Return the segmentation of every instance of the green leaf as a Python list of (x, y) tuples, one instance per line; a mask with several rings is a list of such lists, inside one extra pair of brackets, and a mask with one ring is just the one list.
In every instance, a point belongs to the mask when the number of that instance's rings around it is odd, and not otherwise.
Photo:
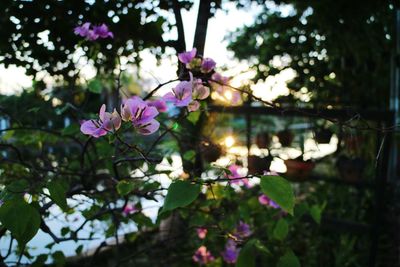
[(314, 220), (316, 223), (320, 224), (321, 220), (322, 213), (325, 207), (326, 202), (324, 204), (320, 206), (321, 205), (314, 205), (310, 208), (310, 212), (309, 210), (311, 216)]
[(288, 232), (288, 225), (285, 219), (280, 219), (277, 223), (273, 231), (273, 237), (278, 240), (282, 240), (287, 236)]
[(131, 181), (125, 180), (120, 180), (122, 181), (118, 182), (117, 187), (116, 187), (118, 192), (121, 196), (125, 196), (129, 194), (135, 188), (135, 184)]
[(82, 253), (83, 249), (83, 245), (80, 245), (75, 249), (75, 253), (78, 255)]
[(54, 252), (52, 256), (54, 260), (55, 264), (55, 266), (64, 266), (65, 264), (66, 258), (63, 252), (61, 251), (57, 251), (55, 252)]
[(68, 186), (64, 181), (60, 180), (53, 180), (48, 183), (47, 187), (50, 193), (50, 196), (53, 201), (64, 211), (68, 209), (68, 207), (66, 197), (67, 189), (68, 191)]
[(251, 241), (250, 239), (240, 251), (236, 264), (236, 267), (255, 267), (255, 258), (256, 254), (255, 245), (256, 240), (252, 239)]
[(194, 158), (196, 154), (197, 153), (193, 150), (188, 150), (190, 151), (186, 151), (183, 156), (183, 158), (187, 161), (192, 161)]
[(196, 124), (200, 116), (201, 112), (198, 110), (199, 111), (191, 112), (187, 117), (187, 118), (192, 124)]
[(162, 212), (173, 210), (179, 207), (183, 207), (187, 206), (193, 202), (198, 196), (201, 188), (200, 185), (194, 184), (184, 181), (178, 180), (170, 185), (165, 201)]
[(285, 211), (292, 215), (293, 215), (293, 211), (295, 200), (294, 194), (290, 182), (279, 176), (262, 176), (260, 185), (263, 192), (266, 195), (275, 202)]
[(88, 84), (88, 87), (89, 91), (95, 93), (99, 94), (101, 93), (103, 88), (102, 83), (101, 81), (97, 79), (95, 79), (91, 80)]
[(285, 255), (280, 258), (278, 262), (277, 267), (299, 267), (301, 266), (299, 261), (295, 254), (290, 250)]
[(8, 229), (21, 245), (25, 244), (35, 236), (40, 226), (41, 219), (38, 211), (22, 199), (14, 199), (4, 203), (0, 208), (0, 221), (4, 227)]
[(6, 187), (9, 192), (14, 193), (22, 193), (26, 191), (29, 187), (29, 184), (27, 180), (23, 179), (21, 179), (13, 182)]

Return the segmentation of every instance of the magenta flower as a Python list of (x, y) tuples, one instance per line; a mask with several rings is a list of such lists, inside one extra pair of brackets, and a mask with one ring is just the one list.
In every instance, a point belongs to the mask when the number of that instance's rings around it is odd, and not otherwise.
[(112, 38), (114, 37), (113, 33), (110, 31), (109, 30), (107, 25), (103, 23), (104, 24), (102, 24), (98, 26), (94, 26), (93, 29), (94, 34), (96, 34), (99, 38), (103, 38), (104, 39), (109, 37)]
[(264, 194), (263, 194), (258, 197), (258, 199), (260, 204), (263, 205), (271, 207), (275, 209), (281, 208), (280, 207), (277, 203), (272, 200), (267, 196)]
[(87, 135), (90, 135), (96, 138), (106, 135), (109, 132), (116, 131), (120, 128), (121, 124), (121, 119), (119, 115), (115, 109), (114, 109), (113, 113), (106, 112), (106, 106), (103, 104), (101, 107), (99, 114), (99, 120), (88, 120), (83, 122), (80, 128), (81, 132)]
[(90, 28), (89, 30), (91, 23), (89, 22), (87, 22), (85, 23), (80, 26), (75, 27), (74, 30), (75, 35), (78, 35), (82, 37), (87, 37), (88, 33), (89, 35)]
[(250, 229), (250, 226), (242, 221), (240, 221), (238, 225), (236, 227), (234, 235), (238, 238), (244, 238), (249, 237), (252, 233)]
[(159, 111), (157, 112), (165, 112), (167, 111), (167, 107), (166, 102), (162, 99), (158, 99), (156, 100), (152, 100), (146, 101), (149, 106), (154, 107)]
[(228, 174), (228, 178), (231, 179), (231, 183), (234, 184), (242, 184), (249, 188), (250, 187), (249, 180), (246, 178), (239, 179), (243, 176), (239, 173), (239, 171), (241, 167), (239, 165), (233, 164), (229, 166), (228, 169), (231, 173), (232, 174)]
[(196, 228), (197, 234), (199, 238), (200, 239), (205, 239), (206, 236), (208, 231), (206, 228), (197, 228), (197, 230)]
[(98, 26), (93, 26), (91, 29), (91, 24), (90, 22), (86, 22), (80, 26), (75, 27), (74, 29), (74, 33), (79, 36), (84, 37), (88, 40), (93, 41), (97, 40), (99, 38), (103, 39), (108, 37), (112, 38), (114, 37), (112, 32), (108, 30), (108, 26), (104, 23)]
[(189, 64), (195, 57), (198, 49), (194, 48), (190, 51), (184, 52), (183, 53), (179, 53), (178, 56), (179, 61), (183, 63), (184, 64)]
[(198, 248), (195, 253), (192, 257), (193, 261), (200, 264), (200, 265), (204, 265), (209, 263), (215, 260), (214, 256), (209, 252), (205, 246), (202, 246)]
[(163, 98), (165, 101), (174, 103), (177, 107), (183, 107), (188, 106), (191, 101), (192, 103), (192, 97), (193, 79), (192, 74), (190, 80), (191, 81), (181, 81), (173, 90), (172, 88), (172, 92), (167, 93)]
[(225, 246), (225, 250), (221, 253), (223, 258), (226, 263), (232, 264), (236, 263), (239, 254), (239, 250), (236, 246), (236, 243), (231, 239), (229, 239), (226, 244)]
[(215, 67), (216, 66), (216, 62), (213, 59), (209, 58), (205, 58), (202, 60), (201, 67), (201, 72), (204, 73), (208, 73), (212, 71)]
[(138, 210), (135, 206), (135, 205), (128, 203), (124, 208), (122, 212), (125, 215), (123, 216), (127, 216), (138, 211)]
[(127, 100), (121, 106), (121, 112), (122, 120), (127, 121), (131, 121), (133, 125), (138, 131), (141, 135), (149, 135), (157, 131), (160, 125), (159, 122), (154, 119), (159, 113), (155, 107), (150, 106), (144, 101), (138, 97), (134, 97)]

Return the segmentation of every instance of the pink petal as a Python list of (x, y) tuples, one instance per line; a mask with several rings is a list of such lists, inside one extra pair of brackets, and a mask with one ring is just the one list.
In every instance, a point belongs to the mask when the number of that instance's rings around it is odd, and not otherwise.
[(158, 121), (154, 120), (151, 121), (145, 125), (142, 126), (138, 128), (138, 132), (143, 135), (149, 135), (155, 132), (159, 129), (160, 123)]
[(188, 106), (188, 110), (191, 112), (193, 112), (199, 109), (200, 105), (201, 104), (197, 101), (192, 101)]
[(103, 104), (100, 109), (99, 113), (99, 117), (103, 122), (105, 118), (104, 115), (105, 117), (106, 106), (107, 105)]
[(83, 123), (80, 128), (81, 132), (87, 135), (90, 135), (96, 138), (107, 134), (107, 131), (104, 129), (100, 128), (96, 125), (94, 121), (90, 120), (88, 120)]
[(183, 53), (179, 53), (178, 56), (179, 61), (183, 63), (183, 64), (187, 64), (191, 62), (196, 55), (198, 49), (194, 48), (190, 51), (184, 52)]

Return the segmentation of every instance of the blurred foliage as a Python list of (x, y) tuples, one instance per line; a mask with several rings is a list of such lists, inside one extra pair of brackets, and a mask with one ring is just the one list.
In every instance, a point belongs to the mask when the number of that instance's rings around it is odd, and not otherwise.
[[(4, 63), (6, 67), (11, 64), (25, 67), (27, 74), (34, 74), (43, 70), (53, 76), (74, 81), (79, 74), (75, 64), (82, 51), (73, 56), (78, 47), (83, 50), (83, 54), (92, 59), (95, 68), (103, 72), (109, 72), (113, 70), (117, 63), (118, 56), (125, 56), (134, 55), (136, 62), (140, 61), (138, 53), (146, 48), (150, 48), (153, 53), (159, 57), (167, 46), (174, 47), (174, 40), (168, 41), (162, 38), (163, 33), (170, 30), (173, 25), (166, 19), (166, 11), (171, 9), (171, 1), (150, 1), (146, 0), (134, 1), (127, 0), (109, 1), (58, 1), (44, 0), (24, 1), (6, 0), (1, 2), (0, 19), (1, 26), (0, 33), (0, 63)], [(73, 28), (85, 22), (90, 22), (94, 24), (106, 23), (117, 38), (100, 40), (95, 42), (85, 41), (81, 37), (74, 34)], [(191, 6), (190, 0), (181, 2), (182, 8), (187, 8)]]
[[(288, 85), (289, 89), (293, 92), (311, 93), (312, 98), (311, 102), (325, 106), (330, 105), (386, 108), (389, 95), (391, 50), (393, 46), (394, 34), (394, 20), (396, 1), (390, 0), (380, 1), (370, 0), (366, 1), (328, 0), (303, 1), (298, 0), (273, 0), (269, 1), (238, 1), (242, 5), (248, 7), (251, 3), (258, 2), (262, 8), (253, 25), (243, 27), (229, 37), (231, 49), (239, 59), (247, 60), (253, 67), (257, 74), (253, 81), (265, 80), (268, 76), (276, 74), (286, 69), (293, 69), (297, 75)], [(296, 98), (285, 97), (286, 101), (296, 101)]]

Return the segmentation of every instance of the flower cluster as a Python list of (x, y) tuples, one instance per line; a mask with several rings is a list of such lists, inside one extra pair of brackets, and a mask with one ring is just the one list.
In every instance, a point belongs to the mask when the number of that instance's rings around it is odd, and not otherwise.
[(121, 105), (120, 114), (114, 109), (113, 113), (106, 112), (106, 106), (103, 104), (100, 110), (98, 120), (88, 120), (83, 122), (81, 126), (81, 132), (87, 135), (90, 135), (96, 138), (103, 136), (110, 132), (115, 132), (120, 128), (122, 119), (125, 122), (131, 122), (133, 127), (137, 130), (139, 134), (145, 135), (149, 135), (157, 131), (160, 125), (158, 121), (154, 118), (159, 114), (159, 110), (164, 110), (165, 104), (160, 100), (146, 102), (139, 97), (135, 96), (127, 100)]
[(74, 32), (75, 34), (86, 38), (87, 40), (94, 41), (98, 39), (112, 38), (114, 37), (112, 32), (110, 31), (109, 30), (107, 25), (103, 23), (103, 24), (95, 26), (92, 26), (90, 22), (87, 22), (83, 24), (74, 28)]
[[(236, 263), (240, 250), (237, 246), (235, 240), (242, 240), (249, 237), (252, 233), (249, 225), (242, 221), (239, 221), (230, 238), (228, 239), (223, 251), (220, 254), (225, 262), (229, 264), (233, 264)], [(201, 264), (199, 265), (204, 265), (209, 263), (215, 260), (214, 256), (207, 249), (204, 245), (197, 249), (192, 258), (194, 262)], [(207, 234), (207, 228), (197, 228), (196, 230), (197, 234), (200, 239), (205, 239)]]
[(181, 81), (176, 87), (171, 90), (173, 91), (164, 95), (163, 99), (168, 102), (172, 102), (175, 106), (180, 107), (187, 107), (189, 111), (196, 111), (200, 106), (199, 100), (204, 100), (209, 96), (210, 92), (209, 88), (203, 85), (202, 79), (193, 79), (193, 75), (190, 73), (190, 81)]
[(189, 51), (178, 54), (178, 58), (181, 63), (185, 64), (186, 68), (189, 69), (199, 69), (203, 73), (209, 73), (213, 71), (216, 65), (216, 63), (213, 59), (209, 58), (196, 58), (197, 50), (198, 49), (194, 48), (190, 51)]
[(114, 109), (113, 113), (106, 112), (106, 107), (104, 103), (100, 108), (99, 115), (99, 120), (89, 120), (83, 122), (80, 128), (81, 132), (85, 134), (90, 135), (96, 138), (106, 135), (109, 132), (117, 131), (121, 125), (121, 119), (119, 115), (115, 109)]
[(199, 265), (204, 265), (209, 263), (215, 260), (214, 256), (212, 255), (210, 251), (209, 252), (205, 246), (200, 246), (196, 251), (192, 258), (194, 262), (201, 264)]

